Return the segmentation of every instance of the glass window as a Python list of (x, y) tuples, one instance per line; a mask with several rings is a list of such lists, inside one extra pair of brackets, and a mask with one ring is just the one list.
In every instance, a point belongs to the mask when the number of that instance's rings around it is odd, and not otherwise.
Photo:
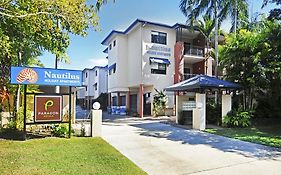
[(95, 73), (97, 77), (98, 75), (98, 71), (96, 69)]
[(166, 45), (167, 43), (167, 33), (158, 32), (156, 31), (152, 31), (151, 34), (151, 42), (154, 43)]
[(165, 76), (166, 72), (166, 69), (167, 65), (166, 64), (158, 63), (154, 63), (152, 64), (157, 64), (156, 68), (154, 65), (151, 69), (151, 73), (154, 74), (164, 74)]
[(114, 48), (116, 45), (116, 40), (114, 40), (113, 45)]
[(85, 77), (87, 78), (88, 75), (86, 71)]
[(112, 48), (112, 44), (109, 45), (109, 50), (113, 49)]

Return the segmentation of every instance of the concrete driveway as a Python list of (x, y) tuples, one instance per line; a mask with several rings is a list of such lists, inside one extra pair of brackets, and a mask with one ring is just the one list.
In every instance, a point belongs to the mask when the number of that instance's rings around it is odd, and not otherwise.
[(204, 175), (223, 175), (227, 174), (236, 175), (281, 175), (281, 151), (273, 148), (251, 143), (231, 139), (194, 130), (187, 130), (164, 124), (157, 121), (148, 120), (122, 119), (103, 123), (102, 132), (103, 138), (150, 175), (181, 175), (185, 174)]

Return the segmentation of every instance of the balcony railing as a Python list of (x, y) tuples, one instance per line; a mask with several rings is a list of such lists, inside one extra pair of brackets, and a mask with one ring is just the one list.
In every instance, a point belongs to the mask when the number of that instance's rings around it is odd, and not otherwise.
[[(196, 76), (200, 74), (183, 74), (183, 80), (181, 81), (183, 81)], [(223, 80), (223, 76), (219, 75), (221, 76), (217, 76), (216, 78), (221, 79)], [(214, 74), (213, 77), (215, 77)]]
[(187, 80), (188, 79), (196, 76), (197, 75), (199, 74), (184, 74), (183, 76), (183, 80)]
[(198, 56), (203, 57), (204, 55), (204, 48), (197, 46), (185, 46), (184, 49), (184, 55)]

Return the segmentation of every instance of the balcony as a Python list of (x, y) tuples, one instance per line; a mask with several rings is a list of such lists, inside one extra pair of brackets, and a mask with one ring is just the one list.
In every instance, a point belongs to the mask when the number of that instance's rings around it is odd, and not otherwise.
[(195, 46), (184, 46), (184, 55), (195, 56), (199, 57), (203, 57), (204, 55), (204, 49), (203, 47)]
[(196, 76), (197, 75), (199, 74), (183, 74), (183, 81)]

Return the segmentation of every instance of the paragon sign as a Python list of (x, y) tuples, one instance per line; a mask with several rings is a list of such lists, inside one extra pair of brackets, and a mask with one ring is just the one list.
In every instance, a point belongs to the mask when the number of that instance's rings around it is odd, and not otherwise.
[(20, 67), (19, 67), (11, 67), (11, 84), (30, 84), (45, 85), (66, 86), (82, 86), (82, 71), (72, 70), (57, 69), (43, 68)]
[(35, 122), (43, 122), (60, 121), (62, 120), (61, 115), (62, 117), (62, 96), (50, 96), (39, 95), (35, 96)]

